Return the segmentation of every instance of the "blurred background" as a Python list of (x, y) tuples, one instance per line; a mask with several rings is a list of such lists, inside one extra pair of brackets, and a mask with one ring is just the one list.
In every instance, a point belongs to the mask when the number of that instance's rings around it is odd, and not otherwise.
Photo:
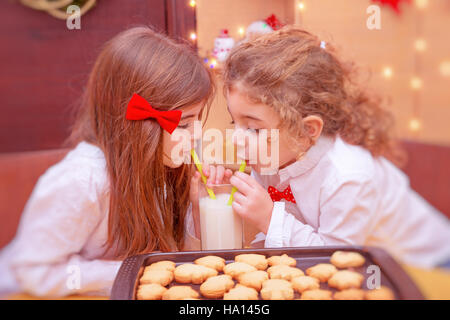
[[(443, 213), (450, 217), (450, 90), (450, 42), (447, 37), (450, 26), (450, 0), (440, 0), (196, 0), (2, 0), (0, 4), (0, 35), (3, 46), (0, 52), (0, 107), (2, 111), (0, 122), (0, 248), (10, 241), (16, 230), (20, 215), (37, 179), (47, 168), (61, 159), (67, 151), (61, 145), (68, 136), (78, 102), (89, 72), (103, 43), (127, 27), (145, 24), (150, 25), (170, 36), (184, 39), (197, 48), (207, 67), (211, 68), (217, 79), (219, 90), (206, 125), (224, 130), (232, 127), (221, 88), (220, 72), (227, 50), (253, 32), (269, 32), (285, 24), (297, 24), (338, 47), (344, 59), (356, 61), (361, 68), (366, 84), (381, 94), (388, 108), (394, 113), (397, 123), (397, 133), (409, 155), (409, 162), (403, 169), (410, 178), (412, 187)], [(75, 3), (81, 10), (80, 29), (69, 29), (67, 8)]]

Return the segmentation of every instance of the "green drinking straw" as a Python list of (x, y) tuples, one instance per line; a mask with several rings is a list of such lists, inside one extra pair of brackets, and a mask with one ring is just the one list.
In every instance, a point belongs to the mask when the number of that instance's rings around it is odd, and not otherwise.
[(216, 199), (216, 197), (212, 189), (208, 188), (207, 185), (207, 180), (202, 171), (202, 164), (201, 164), (197, 154), (196, 153), (194, 149), (191, 150), (191, 155), (197, 168), (197, 169), (201, 175), (201, 178), (209, 195), (211, 199)]
[[(227, 204), (230, 206), (232, 205), (234, 193), (238, 190), (237, 189), (236, 187), (233, 187), (231, 193), (230, 197)], [(247, 161), (243, 160), (240, 166), (239, 171), (240, 172), (244, 172), (244, 171), (246, 167), (246, 162)]]

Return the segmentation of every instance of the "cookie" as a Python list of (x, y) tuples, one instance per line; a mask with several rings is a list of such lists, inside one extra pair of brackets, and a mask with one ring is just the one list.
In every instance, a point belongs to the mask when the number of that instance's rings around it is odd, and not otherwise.
[(365, 294), (365, 299), (370, 300), (394, 300), (395, 296), (391, 289), (388, 288), (382, 285), (379, 289), (375, 289), (366, 291)]
[(344, 251), (337, 251), (335, 252), (334, 252), (330, 259), (330, 262), (334, 265), (339, 268), (347, 268), (354, 267), (354, 268), (362, 266), (365, 262), (365, 258), (360, 254), (356, 252)]
[(161, 261), (160, 261), (153, 263), (145, 268), (144, 270), (159, 269), (161, 269), (173, 272), (175, 269), (175, 262), (167, 260), (163, 260)]
[(246, 263), (255, 267), (256, 269), (261, 270), (266, 270), (268, 266), (268, 264), (267, 260), (265, 256), (260, 254), (240, 254), (235, 257), (235, 261), (237, 262), (241, 262)]
[(150, 283), (152, 284), (143, 284), (139, 286), (137, 291), (136, 296), (138, 300), (161, 300), (163, 295), (167, 290), (168, 289), (159, 284), (155, 283)]
[(248, 287), (253, 288), (258, 291), (260, 291), (262, 287), (262, 284), (264, 281), (269, 279), (268, 273), (264, 271), (260, 270), (256, 270), (258, 271), (253, 271), (241, 274), (237, 277), (238, 282), (241, 284)]
[(200, 284), (210, 277), (218, 275), (217, 270), (206, 267), (201, 265), (187, 263), (177, 266), (174, 272), (175, 280), (180, 283), (187, 283)]
[(365, 296), (365, 292), (364, 291), (360, 289), (351, 288), (349, 289), (343, 290), (335, 293), (334, 295), (334, 299), (337, 300), (363, 300)]
[(306, 270), (306, 274), (309, 276), (317, 278), (320, 282), (324, 282), (328, 281), (329, 278), (338, 271), (336, 267), (331, 264), (321, 263), (307, 269)]
[(254, 267), (248, 264), (241, 262), (234, 262), (226, 265), (223, 270), (224, 273), (230, 275), (233, 279), (237, 279), (238, 276), (242, 274), (248, 272), (254, 271), (258, 270)]
[(151, 268), (149, 269), (144, 269), (144, 272), (140, 279), (140, 284), (149, 284), (154, 283), (159, 284), (163, 286), (166, 286), (173, 281), (174, 276), (173, 272), (161, 268)]
[(219, 275), (208, 278), (200, 287), (201, 294), (207, 298), (215, 299), (223, 297), (225, 293), (229, 291), (234, 285), (234, 281), (232, 280), (231, 276), (227, 275)]
[(260, 292), (262, 299), (267, 300), (292, 300), (294, 297), (294, 291), (290, 282), (286, 280), (280, 279), (270, 279), (263, 282), (261, 291)]
[(195, 260), (194, 263), (200, 265), (214, 269), (220, 272), (224, 270), (223, 269), (225, 265), (225, 259), (222, 258), (217, 256), (205, 256)]
[(303, 271), (297, 268), (284, 265), (280, 264), (282, 265), (277, 265), (270, 267), (267, 271), (269, 275), (270, 279), (282, 279), (290, 281), (293, 278), (304, 275)]
[(347, 270), (343, 270), (336, 272), (328, 281), (328, 285), (339, 290), (342, 290), (352, 288), (360, 288), (364, 278), (362, 275), (356, 272)]
[(267, 259), (269, 266), (280, 265), (280, 264), (285, 265), (292, 266), (290, 267), (295, 267), (297, 263), (295, 259), (291, 257), (290, 258), (287, 254), (283, 254), (280, 256), (272, 256)]
[(233, 288), (227, 292), (224, 296), (224, 300), (258, 300), (258, 292), (253, 288), (247, 287), (237, 283), (236, 287)]
[(317, 289), (313, 289), (315, 290), (308, 290), (304, 291), (301, 295), (301, 300), (332, 300), (332, 292), (329, 290)]
[(172, 286), (167, 291), (166, 290), (162, 296), (162, 300), (175, 300), (194, 299), (199, 298), (200, 294), (189, 286)]
[(300, 293), (301, 293), (307, 290), (312, 290), (319, 289), (320, 287), (320, 281), (316, 278), (308, 276), (298, 276), (300, 277), (295, 277), (291, 279), (291, 284), (292, 282), (293, 289)]

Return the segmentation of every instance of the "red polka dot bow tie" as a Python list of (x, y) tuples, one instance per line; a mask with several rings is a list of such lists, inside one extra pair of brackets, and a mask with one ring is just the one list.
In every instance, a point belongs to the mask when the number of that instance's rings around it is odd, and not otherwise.
[(284, 199), (293, 203), (296, 203), (295, 199), (291, 191), (291, 189), (289, 185), (282, 193), (275, 188), (271, 186), (268, 187), (268, 192), (273, 202), (274, 201), (279, 201), (282, 199)]

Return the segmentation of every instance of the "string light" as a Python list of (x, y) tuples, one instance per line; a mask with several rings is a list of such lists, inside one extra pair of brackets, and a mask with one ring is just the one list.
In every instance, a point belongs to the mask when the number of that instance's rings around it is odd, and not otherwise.
[(426, 50), (427, 46), (427, 42), (423, 39), (418, 39), (414, 42), (414, 46), (417, 51), (422, 52)]
[(420, 120), (416, 118), (411, 118), (409, 122), (409, 127), (410, 131), (416, 132), (420, 130), (422, 128), (422, 124)]
[(446, 60), (448, 61), (442, 61), (439, 67), (440, 72), (442, 76), (446, 77), (450, 77), (450, 60)]
[(412, 89), (417, 90), (421, 89), (423, 84), (422, 79), (420, 79), (420, 78), (416, 76), (417, 77), (413, 77), (410, 82), (410, 85)]
[(417, 8), (421, 9), (425, 9), (428, 5), (428, 0), (415, 0), (415, 4), (417, 7)]
[(238, 30), (239, 35), (242, 37), (243, 37), (245, 33), (245, 29), (242, 27), (241, 26)]
[(392, 78), (393, 72), (391, 67), (385, 67), (382, 72), (383, 76), (384, 77), (388, 79)]
[(189, 3), (189, 4), (191, 7), (195, 7), (196, 5), (196, 1), (195, 0), (191, 0)]
[(194, 41), (197, 39), (197, 36), (195, 32), (191, 32), (190, 34), (190, 38), (193, 42)]
[(210, 68), (215, 68), (217, 64), (217, 60), (215, 59), (211, 59), (210, 64)]
[(298, 5), (298, 9), (301, 11), (303, 11), (305, 9), (305, 5), (303, 1), (299, 1)]

